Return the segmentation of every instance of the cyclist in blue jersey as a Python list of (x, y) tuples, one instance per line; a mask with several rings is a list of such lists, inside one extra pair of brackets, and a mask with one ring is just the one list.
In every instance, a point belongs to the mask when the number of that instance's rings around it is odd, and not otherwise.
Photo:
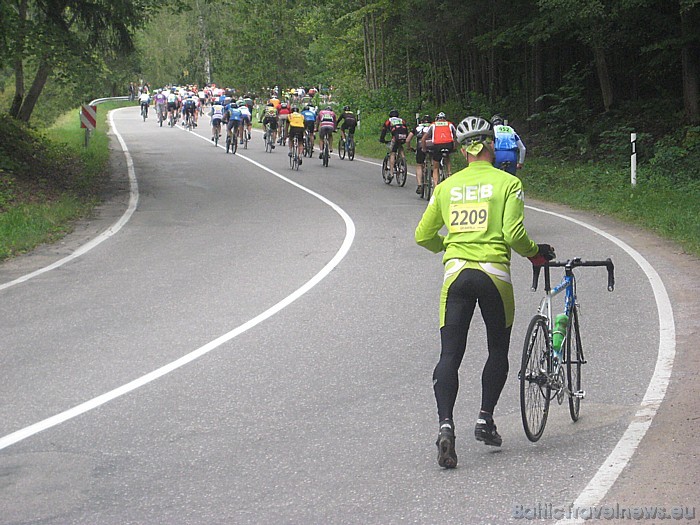
[(504, 119), (499, 115), (495, 115), (491, 118), (494, 134), (494, 141), (495, 157), (494, 166), (507, 172), (512, 175), (516, 175), (516, 170), (522, 168), (524, 164), (526, 149), (521, 139), (512, 127), (504, 123)]
[[(510, 270), (511, 250), (530, 259), (534, 267), (554, 258), (554, 249), (546, 244), (537, 244), (531, 240), (524, 226), (524, 198), (521, 180), (493, 167), (494, 154), (493, 133), (489, 122), (479, 117), (467, 117), (457, 125), (457, 140), (461, 145), (461, 152), (467, 159), (469, 166), (438, 184), (415, 232), (415, 239), (418, 244), (435, 253), (443, 252), (444, 276), (440, 299), (440, 321), (441, 355), (433, 373), (433, 387), (438, 410), (439, 432), (437, 442), (439, 467), (455, 468), (457, 464), (453, 413), (459, 385), (459, 368), (465, 353), (469, 327), (478, 302), (486, 329), (488, 356), (482, 372), (481, 407), (475, 427), (475, 439), (491, 446), (501, 446), (502, 441), (493, 419), (493, 413), (506, 381), (508, 370), (508, 354), (515, 307)], [(446, 227), (446, 236), (439, 232)]]
[(315, 124), (317, 115), (315, 111), (307, 104), (301, 112), (301, 113), (304, 118), (304, 124), (305, 130), (307, 130), (310, 136), (310, 151), (311, 157), (313, 154), (313, 149), (315, 137)]
[(224, 115), (224, 118), (227, 122), (227, 137), (231, 137), (231, 141), (237, 140), (238, 134), (238, 130), (242, 122), (242, 114), (236, 102), (232, 101), (226, 107)]

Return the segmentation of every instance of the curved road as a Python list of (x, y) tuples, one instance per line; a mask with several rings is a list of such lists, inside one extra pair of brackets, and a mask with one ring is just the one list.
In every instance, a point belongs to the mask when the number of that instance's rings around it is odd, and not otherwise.
[[(350, 162), (333, 157), (325, 170), (317, 159), (306, 159), (298, 172), (289, 171), (285, 149), (265, 154), (260, 133), (255, 133), (249, 149), (233, 157), (214, 147), (202, 125), (196, 134), (140, 121), (137, 107), (113, 112), (114, 124), (129, 151), (138, 185), (133, 214), (114, 231), (107, 230), (128, 208), (128, 165), (115, 140), (115, 194), (97, 219), (84, 224), (61, 245), (46, 247), (0, 266), (0, 316), (3, 328), (0, 393), (0, 524), (292, 523), (518, 523), (516, 508), (549, 505), (567, 507), (587, 492), (621, 499), (632, 492), (621, 483), (611, 492), (589, 486), (634, 420), (652, 377), (664, 336), (650, 276), (624, 244), (564, 217), (529, 208), (525, 220), (532, 238), (554, 244), (560, 257), (613, 258), (618, 279), (615, 293), (607, 293), (603, 269), (581, 269), (578, 280), (588, 362), (583, 375), (587, 392), (579, 423), (570, 423), (567, 406), (553, 406), (543, 439), (535, 445), (526, 440), (520, 423), (517, 374), (524, 330), (541, 296), (531, 293), (529, 262), (513, 257), (517, 310), (511, 350), (511, 374), (495, 416), (505, 443), (499, 451), (475, 442), (472, 429), (479, 406), (480, 374), (485, 358), (485, 335), (480, 319), (474, 321), (463, 366), (456, 415), (459, 468), (449, 472), (437, 468), (434, 442), (437, 428), (430, 374), (438, 356), (437, 303), (441, 277), (440, 258), (414, 245), (413, 232), (425, 205), (413, 192), (412, 177), (405, 188), (383, 185), (377, 165), (360, 159)], [(92, 249), (22, 283), (14, 281), (82, 248)], [(609, 231), (620, 227), (580, 215), (578, 219)], [(93, 247), (85, 243), (101, 234), (105, 240)], [(620, 479), (627, 483), (632, 462)]]

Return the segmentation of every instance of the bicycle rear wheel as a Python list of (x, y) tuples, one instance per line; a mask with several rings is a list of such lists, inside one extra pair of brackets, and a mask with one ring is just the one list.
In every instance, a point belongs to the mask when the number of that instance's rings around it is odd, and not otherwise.
[(345, 156), (346, 150), (346, 141), (341, 137), (339, 138), (338, 147), (338, 154), (340, 159), (343, 160)]
[(551, 395), (551, 387), (548, 377), (548, 373), (551, 369), (551, 344), (549, 340), (546, 317), (537, 314), (530, 322), (524, 344), (520, 372), (519, 371), (521, 416), (525, 433), (529, 440), (535, 442), (539, 440), (543, 433), (547, 420)]
[(351, 135), (348, 139), (347, 148), (348, 146), (348, 158), (350, 161), (354, 160), (355, 152), (355, 144), (354, 139)]
[(405, 184), (407, 176), (407, 166), (405, 158), (402, 156), (398, 156), (396, 160), (396, 183), (402, 188)]
[(575, 423), (579, 418), (581, 400), (584, 394), (581, 388), (581, 366), (585, 361), (582, 348), (578, 317), (577, 307), (574, 305), (571, 312), (569, 322), (567, 328), (565, 354), (567, 373), (567, 386), (572, 395), (569, 396), (569, 406), (571, 418)]
[(329, 136), (324, 144), (324, 148), (322, 153), (323, 157), (323, 167), (327, 167), (329, 163), (329, 157), (330, 155), (329, 150), (328, 141), (332, 139)]

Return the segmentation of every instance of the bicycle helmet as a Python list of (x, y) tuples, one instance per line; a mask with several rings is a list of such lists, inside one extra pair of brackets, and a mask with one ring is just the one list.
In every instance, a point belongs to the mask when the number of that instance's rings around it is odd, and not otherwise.
[(493, 126), (500, 125), (504, 123), (504, 120), (500, 115), (496, 114), (497, 115), (493, 115), (491, 119), (491, 122)]
[(299, 110), (298, 106), (294, 105), (291, 107), (291, 111), (294, 112), (298, 112)]
[(332, 107), (329, 105), (324, 108), (328, 111), (332, 111)]
[(350, 110), (350, 106), (348, 105), (347, 105), (343, 107), (343, 111), (348, 111)]
[(457, 139), (461, 144), (482, 142), (488, 138), (493, 137), (493, 133), (490, 122), (480, 117), (470, 116), (463, 119), (457, 126)]
[(399, 114), (398, 110), (394, 109), (392, 109), (389, 113), (389, 117), (398, 117), (399, 115)]
[(436, 120), (445, 120), (446, 118), (446, 116), (444, 112), (439, 112), (436, 116)]
[(422, 123), (427, 123), (432, 122), (432, 119), (430, 115), (428, 114), (424, 114), (421, 120)]
[(287, 108), (288, 106), (289, 105), (285, 102), (282, 102), (281, 104), (281, 108)]

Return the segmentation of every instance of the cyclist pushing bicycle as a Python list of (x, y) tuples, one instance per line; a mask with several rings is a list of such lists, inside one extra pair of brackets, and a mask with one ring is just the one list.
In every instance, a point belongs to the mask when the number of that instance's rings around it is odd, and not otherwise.
[[(501, 446), (502, 440), (494, 423), (493, 414), (506, 381), (511, 330), (514, 318), (514, 297), (510, 274), (511, 250), (530, 259), (533, 265), (541, 265), (554, 258), (554, 249), (546, 244), (534, 244), (524, 227), (524, 205), (522, 184), (519, 179), (493, 167), (494, 154), (493, 133), (489, 121), (478, 117), (465, 117), (457, 127), (457, 139), (470, 165), (438, 185), (415, 231), (415, 242), (435, 253), (443, 252), (444, 279), (440, 297), (440, 318), (441, 352), (439, 361), (433, 372), (433, 382), (439, 421), (439, 432), (437, 440), (439, 467), (455, 468), (457, 464), (453, 411), (458, 391), (458, 371), (465, 353), (468, 329), (478, 301), (486, 328), (488, 355), (482, 374), (482, 394), (481, 405), (475, 428), (475, 439), (491, 446)], [(448, 235), (438, 233), (444, 225)]]

